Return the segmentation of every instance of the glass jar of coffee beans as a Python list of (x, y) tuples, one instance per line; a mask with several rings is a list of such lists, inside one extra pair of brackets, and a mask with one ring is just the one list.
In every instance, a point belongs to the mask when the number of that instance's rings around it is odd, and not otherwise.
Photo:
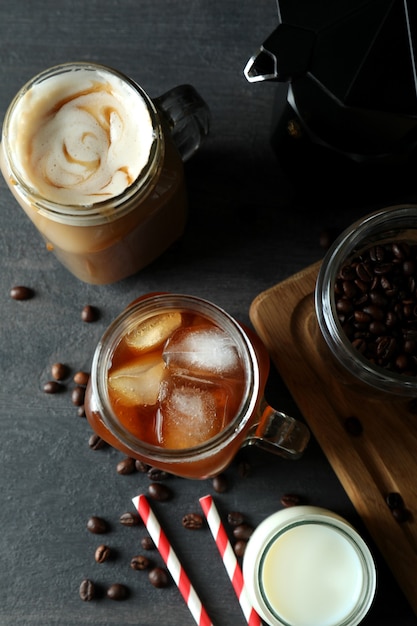
[(381, 209), (356, 222), (343, 232), (328, 251), (320, 268), (315, 291), (315, 309), (321, 336), (339, 371), (369, 390), (388, 392), (405, 397), (417, 397), (417, 206), (403, 205)]

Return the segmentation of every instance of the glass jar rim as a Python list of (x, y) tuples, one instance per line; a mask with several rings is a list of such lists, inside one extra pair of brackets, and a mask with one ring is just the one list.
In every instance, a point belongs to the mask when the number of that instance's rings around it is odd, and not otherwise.
[[(91, 371), (92, 396), (94, 405), (93, 410), (98, 411), (105, 426), (122, 444), (133, 452), (158, 462), (180, 463), (186, 460), (192, 462), (206, 458), (224, 448), (245, 428), (256, 406), (260, 385), (260, 377), (255, 350), (248, 336), (241, 325), (223, 309), (209, 301), (198, 297), (184, 294), (159, 293), (151, 294), (132, 303), (114, 319), (101, 338), (94, 353)], [(111, 357), (120, 340), (129, 320), (133, 320), (139, 314), (145, 319), (161, 313), (180, 309), (193, 311), (207, 317), (232, 336), (237, 346), (240, 357), (244, 363), (246, 376), (245, 389), (239, 411), (233, 420), (215, 436), (200, 444), (189, 448), (179, 449), (167, 449), (140, 441), (121, 425), (111, 406), (106, 383), (108, 367), (111, 363)]]
[(308, 505), (298, 505), (287, 509), (282, 509), (270, 515), (259, 524), (249, 541), (243, 561), (243, 577), (253, 602), (260, 612), (266, 623), (278, 626), (291, 626), (275, 609), (267, 597), (262, 580), (265, 561), (269, 551), (277, 540), (287, 532), (302, 525), (317, 525), (326, 527), (340, 534), (354, 550), (361, 564), (363, 576), (363, 588), (354, 609), (334, 626), (357, 626), (363, 619), (369, 610), (375, 597), (377, 578), (376, 566), (369, 547), (352, 525), (339, 515), (325, 508)]
[[(152, 100), (141, 86), (124, 73), (107, 65), (85, 61), (75, 61), (60, 64), (47, 68), (33, 77), (22, 86), (12, 100), (6, 112), (3, 123), (2, 134), (3, 152), (6, 163), (25, 196), (29, 197), (32, 203), (40, 213), (57, 222), (79, 226), (92, 226), (116, 220), (130, 212), (135, 207), (127, 201), (134, 196), (148, 193), (151, 181), (159, 174), (165, 151), (165, 143), (159, 114)], [(137, 93), (145, 104), (151, 120), (153, 132), (153, 139), (148, 160), (135, 181), (118, 194), (108, 199), (83, 205), (64, 204), (44, 198), (26, 181), (15, 164), (8, 139), (8, 128), (16, 107), (21, 97), (35, 85), (39, 84), (51, 77), (65, 73), (80, 70), (97, 71), (109, 74), (121, 80)]]
[(344, 331), (337, 315), (335, 293), (336, 274), (345, 261), (362, 249), (381, 241), (392, 241), (401, 232), (405, 241), (407, 232), (417, 231), (417, 205), (405, 204), (386, 207), (373, 212), (358, 220), (343, 231), (328, 250), (321, 264), (315, 287), (315, 311), (321, 333), (327, 345), (342, 367), (358, 379), (377, 389), (400, 395), (415, 396), (417, 392), (417, 377), (394, 372), (372, 363), (367, 359), (354, 347)]

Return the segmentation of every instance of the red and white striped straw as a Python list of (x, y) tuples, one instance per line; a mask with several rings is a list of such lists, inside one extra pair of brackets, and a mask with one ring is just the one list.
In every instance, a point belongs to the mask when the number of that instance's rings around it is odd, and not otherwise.
[(149, 503), (145, 495), (139, 495), (132, 500), (160, 554), (196, 622), (200, 626), (213, 626), (211, 621), (187, 575), (151, 508)]
[(211, 495), (206, 495), (199, 500), (219, 552), (238, 599), (244, 615), (249, 626), (261, 626), (262, 622), (259, 616), (251, 605), (244, 584), (243, 575), (232, 546), (228, 538), (227, 533)]

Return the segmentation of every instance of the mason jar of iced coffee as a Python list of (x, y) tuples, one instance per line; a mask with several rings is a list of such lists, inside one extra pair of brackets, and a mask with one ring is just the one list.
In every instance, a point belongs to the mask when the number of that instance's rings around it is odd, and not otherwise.
[[(44, 238), (47, 247), (78, 279), (95, 284), (112, 283), (135, 273), (153, 261), (181, 235), (185, 226), (187, 206), (182, 162), (198, 147), (202, 137), (208, 132), (208, 108), (191, 86), (181, 86), (152, 101), (141, 87), (120, 72), (101, 65), (79, 62), (60, 65), (47, 70), (35, 77), (22, 88), (11, 103), (4, 120), (0, 153), (1, 171), (13, 195)], [(172, 134), (173, 129), (177, 132), (175, 144)]]

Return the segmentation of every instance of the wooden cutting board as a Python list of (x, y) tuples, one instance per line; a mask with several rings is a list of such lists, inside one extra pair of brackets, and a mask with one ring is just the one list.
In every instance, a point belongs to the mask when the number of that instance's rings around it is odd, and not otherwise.
[[(370, 399), (343, 385), (334, 375), (329, 364), (323, 361), (316, 348), (314, 337), (317, 332), (314, 310), (314, 289), (319, 267), (318, 263), (261, 293), (253, 301), (250, 310), (252, 324), (268, 349), (275, 365), (351, 500), (383, 555), (417, 615), (417, 416), (410, 411), (408, 402), (385, 397)], [(399, 492), (411, 514), (409, 521), (400, 523), (395, 520), (385, 501), (386, 495), (391, 492)], [(352, 416), (358, 417), (364, 430), (358, 437), (348, 433), (345, 419)]]

